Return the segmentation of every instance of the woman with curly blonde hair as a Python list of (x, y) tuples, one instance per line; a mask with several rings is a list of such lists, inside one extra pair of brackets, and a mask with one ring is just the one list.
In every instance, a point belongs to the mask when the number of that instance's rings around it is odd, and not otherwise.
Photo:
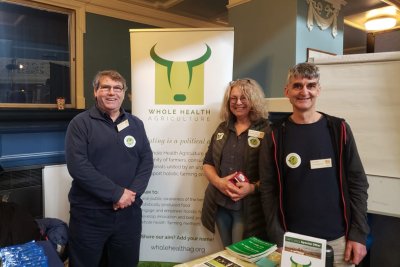
[[(260, 86), (255, 80), (246, 78), (230, 82), (226, 89), (220, 115), (223, 121), (217, 128), (213, 135), (203, 162), (203, 170), (209, 182), (205, 194), (201, 219), (204, 226), (214, 234), (217, 225), (223, 245), (227, 246), (250, 236), (257, 236), (265, 239), (265, 224), (258, 188), (259, 184), (258, 159), (260, 143), (269, 128), (269, 123), (267, 119), (268, 112), (266, 107), (264, 94)], [(243, 181), (236, 181), (234, 178), (238, 176), (247, 178)]]
[(268, 114), (267, 109), (265, 102), (265, 97), (261, 87), (255, 80), (246, 78), (247, 79), (240, 79), (230, 82), (225, 91), (223, 102), (221, 107), (220, 116), (222, 120), (228, 123), (230, 120), (235, 118), (234, 114), (230, 108), (231, 88), (235, 86), (239, 88), (242, 93), (244, 98), (250, 103), (251, 107), (248, 116), (251, 121), (256, 121), (262, 118), (267, 118)]

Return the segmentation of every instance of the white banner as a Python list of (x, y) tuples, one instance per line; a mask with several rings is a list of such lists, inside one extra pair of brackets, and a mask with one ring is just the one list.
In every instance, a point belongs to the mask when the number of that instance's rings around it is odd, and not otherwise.
[(140, 257), (140, 261), (185, 262), (223, 249), (218, 235), (213, 235), (202, 226), (200, 219), (205, 188), (208, 182), (202, 172), (202, 162), (212, 134), (220, 121), (219, 112), (225, 88), (232, 78), (234, 33), (232, 28), (215, 28), (210, 29), (155, 29), (131, 30), (132, 112), (143, 120), (153, 152), (155, 165), (148, 188), (143, 196), (143, 227)]

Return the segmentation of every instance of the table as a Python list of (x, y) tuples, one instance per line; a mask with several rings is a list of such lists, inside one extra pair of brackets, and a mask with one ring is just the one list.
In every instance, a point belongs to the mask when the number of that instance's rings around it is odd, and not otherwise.
[[(227, 252), (227, 250), (224, 250), (210, 255), (199, 258), (188, 262), (176, 265), (173, 267), (187, 267), (206, 266), (201, 264), (215, 258), (219, 256), (221, 256), (230, 260), (231, 261), (244, 267), (257, 267), (256, 263), (252, 263), (240, 260), (241, 259), (236, 258)], [(267, 258), (277, 263), (279, 263), (281, 254), (277, 252), (272, 252)]]

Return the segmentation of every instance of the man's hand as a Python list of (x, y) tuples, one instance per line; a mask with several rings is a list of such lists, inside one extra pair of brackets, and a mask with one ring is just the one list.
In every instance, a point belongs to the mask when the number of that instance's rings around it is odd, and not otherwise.
[(124, 189), (123, 195), (121, 197), (118, 202), (113, 204), (113, 206), (114, 210), (121, 209), (125, 208), (131, 205), (135, 201), (136, 193), (128, 189)]
[(345, 256), (345, 261), (350, 262), (356, 265), (358, 265), (365, 256), (367, 254), (366, 247), (366, 246), (360, 243), (354, 241), (348, 240), (346, 244), (346, 248), (344, 258)]

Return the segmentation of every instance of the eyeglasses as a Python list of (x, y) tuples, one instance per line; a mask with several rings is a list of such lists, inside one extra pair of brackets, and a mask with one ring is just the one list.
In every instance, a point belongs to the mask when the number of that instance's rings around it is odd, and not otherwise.
[[(252, 84), (250, 79), (239, 79), (229, 82), (230, 88), (236, 87), (240, 87), (243, 92), (246, 85), (248, 84)], [(235, 96), (230, 97), (229, 101), (230, 101), (231, 104), (236, 104), (240, 99), (240, 102), (246, 104), (248, 101), (248, 99), (243, 95), (239, 97), (239, 98)]]
[(124, 90), (122, 86), (116, 86), (104, 85), (100, 85), (99, 89), (97, 90), (103, 91), (101, 92), (107, 93), (111, 92), (111, 89), (113, 89), (113, 92), (116, 93), (122, 93)]
[(232, 104), (236, 104), (238, 101), (239, 99), (241, 103), (247, 103), (248, 101), (248, 99), (244, 96), (239, 97), (241, 98), (235, 97), (230, 97), (230, 103)]

